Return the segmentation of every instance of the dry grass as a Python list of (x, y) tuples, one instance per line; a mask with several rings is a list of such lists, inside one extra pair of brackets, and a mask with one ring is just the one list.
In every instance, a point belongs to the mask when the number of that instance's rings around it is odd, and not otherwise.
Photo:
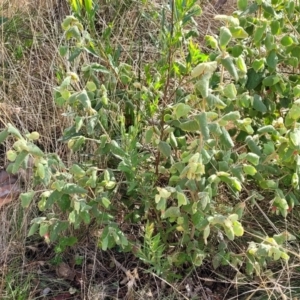
[[(2, 65), (0, 79), (1, 122), (3, 126), (9, 122), (14, 124), (19, 128), (30, 131), (39, 131), (42, 137), (42, 147), (47, 151), (59, 151), (58, 138), (62, 135), (62, 130), (65, 126), (64, 121), (54, 104), (52, 94), (56, 84), (55, 71), (55, 66), (63, 65), (58, 56), (58, 48), (61, 41), (59, 40), (60, 24), (64, 14), (68, 11), (60, 10), (60, 15), (56, 16), (52, 14), (54, 7), (43, 6), (37, 5), (37, 10), (32, 10), (33, 1), (28, 1), (18, 7), (9, 2), (9, 6), (8, 13), (12, 15), (11, 19), (2, 27), (0, 48)], [(4, 32), (4, 28), (12, 32)], [(20, 23), (23, 27), (18, 27)], [(46, 1), (48, 6), (50, 2)]]
[[(57, 52), (60, 42), (60, 22), (68, 11), (61, 5), (64, 1), (23, 1), (5, 0), (0, 2), (0, 15), (9, 18), (0, 28), (0, 117), (1, 129), (11, 123), (24, 132), (29, 131), (38, 131), (42, 137), (40, 146), (47, 152), (63, 152), (66, 147), (57, 141), (66, 125), (61, 113), (54, 105), (52, 93), (56, 84), (55, 67), (64, 63), (59, 59)], [(0, 294), (0, 299), (28, 299), (30, 290), (35, 286), (27, 286), (28, 291), (24, 291), (20, 286), (20, 294), (24, 293), (24, 297), (16, 295), (18, 289), (16, 285), (26, 283), (26, 277), (33, 273), (28, 271), (28, 260), (27, 253), (29, 248), (35, 246), (26, 240), (31, 219), (37, 216), (36, 208), (32, 207), (26, 210), (22, 209), (19, 202), (13, 202), (0, 211), (0, 229), (1, 233), (0, 246), (1, 279)], [(5, 152), (10, 146), (9, 140), (5, 148), (1, 145), (1, 166), (6, 165)], [(19, 283), (14, 281), (6, 282), (11, 272), (15, 273), (13, 277), (18, 279)]]
[(197, 20), (197, 21), (199, 25), (198, 29), (200, 34), (200, 40), (203, 45), (204, 41), (204, 37), (207, 35), (214, 35), (219, 33), (219, 29), (221, 25), (221, 22), (214, 20), (214, 16), (218, 14), (225, 14), (229, 15), (236, 10), (236, 1), (232, 0), (226, 0), (226, 1), (223, 5), (218, 7), (217, 4), (220, 1), (214, 0), (216, 1), (204, 1), (203, 10), (202, 14)]

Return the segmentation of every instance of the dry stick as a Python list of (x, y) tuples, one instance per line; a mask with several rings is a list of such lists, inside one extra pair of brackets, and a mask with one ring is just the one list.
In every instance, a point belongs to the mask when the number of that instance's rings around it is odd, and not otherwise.
[[(184, 299), (189, 300), (189, 298), (188, 298), (176, 288), (171, 284), (164, 279), (160, 277), (154, 273), (152, 272), (148, 272), (150, 273), (155, 277), (159, 279), (163, 282), (169, 286), (177, 293), (183, 297)], [(139, 268), (143, 270), (144, 271), (148, 271), (142, 268)]]

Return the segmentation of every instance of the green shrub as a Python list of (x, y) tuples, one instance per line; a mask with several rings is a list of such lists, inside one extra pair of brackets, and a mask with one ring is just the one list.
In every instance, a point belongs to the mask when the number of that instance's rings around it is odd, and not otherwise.
[[(298, 20), (299, 6), (295, 6), (294, 1), (238, 1), (238, 11), (232, 16), (216, 16), (223, 24), (218, 37), (207, 36), (205, 40), (211, 49), (209, 54), (203, 53), (195, 41), (197, 30), (194, 18), (202, 12), (194, 0), (176, 0), (171, 7), (164, 5), (160, 16), (161, 26), (156, 42), (159, 59), (143, 66), (141, 70), (121, 59), (119, 46), (112, 43), (109, 26), (100, 37), (94, 30), (92, 11), (86, 7), (89, 21), (83, 27), (84, 7), (73, 16), (68, 16), (62, 24), (65, 34), (65, 43), (58, 51), (71, 65), (54, 94), (57, 105), (65, 110), (65, 115), (72, 125), (65, 130), (63, 139), (74, 154), (85, 154), (87, 158), (66, 167), (56, 154), (45, 155), (33, 142), (38, 136), (33, 133), (23, 137), (12, 125), (0, 134), (2, 142), (10, 133), (17, 141), (8, 153), (13, 174), (29, 156), (34, 158), (36, 184), (42, 184), (46, 189), (42, 192), (27, 192), (21, 196), (22, 205), (27, 208), (35, 194), (39, 194), (38, 206), (44, 215), (33, 220), (29, 235), (38, 231), (52, 243), (62, 238), (70, 224), (77, 230), (92, 223), (102, 228), (98, 246), (105, 250), (117, 247), (122, 251), (131, 251), (161, 276), (174, 280), (176, 275), (170, 272), (174, 267), (201, 266), (204, 259), (210, 260), (215, 268), (221, 265), (241, 266), (245, 264), (248, 275), (259, 272), (271, 260), (290, 259), (284, 244), (295, 237), (285, 232), (269, 237), (262, 234), (258, 241), (252, 241), (244, 253), (234, 253), (228, 242), (243, 236), (245, 231), (252, 231), (243, 225), (245, 207), (251, 207), (259, 201), (272, 208), (272, 212), (285, 218), (298, 202), (299, 193), (300, 109), (299, 99), (300, 89), (299, 77), (295, 72), (299, 63), (299, 29)], [(129, 224), (137, 238), (128, 240), (129, 232), (121, 230), (120, 223)], [(61, 251), (77, 241), (75, 237), (64, 241)], [(140, 243), (140, 230), (144, 239)]]

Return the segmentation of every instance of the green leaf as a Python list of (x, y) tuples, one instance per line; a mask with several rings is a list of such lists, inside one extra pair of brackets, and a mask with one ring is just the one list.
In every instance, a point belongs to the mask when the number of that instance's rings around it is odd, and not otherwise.
[(89, 91), (93, 92), (97, 90), (97, 88), (96, 84), (92, 81), (88, 81), (86, 84), (86, 89)]
[(166, 157), (170, 157), (172, 153), (172, 152), (171, 148), (169, 144), (163, 141), (160, 141), (158, 145), (158, 148), (161, 153)]
[[(46, 203), (43, 206), (43, 208), (44, 210), (49, 208), (62, 197), (62, 193), (60, 191), (56, 190), (54, 190), (47, 199)], [(43, 204), (42, 202), (41, 204)]]
[(299, 187), (299, 177), (297, 173), (294, 173), (292, 177), (292, 179), (291, 184), (294, 189), (298, 189)]
[(206, 114), (207, 113), (203, 112), (194, 117), (195, 119), (198, 123), (200, 128), (200, 130), (204, 139), (204, 140), (208, 140), (210, 138), (208, 125), (207, 122)]
[[(58, 196), (56, 200), (56, 202), (58, 206), (61, 210), (63, 212), (67, 212), (71, 207), (71, 203), (70, 196), (66, 194), (62, 195), (56, 191), (54, 192), (56, 192)], [(47, 205), (51, 204), (47, 202)]]
[(210, 108), (218, 107), (216, 108), (220, 109), (224, 109), (227, 105), (221, 100), (220, 99), (220, 98), (212, 94), (209, 94), (206, 99), (207, 102)]
[(288, 136), (289, 136), (289, 139), (293, 146), (300, 150), (300, 129), (294, 129), (294, 130), (290, 132)]
[(224, 96), (225, 96), (230, 99), (233, 100), (235, 99), (237, 95), (237, 91), (235, 85), (232, 83), (226, 85), (225, 86), (223, 90)]
[(68, 142), (68, 147), (74, 151), (78, 151), (85, 142), (85, 137), (83, 136), (78, 136), (80, 137), (71, 138)]
[(12, 162), (15, 161), (15, 160), (17, 156), (17, 152), (13, 150), (8, 150), (6, 153), (7, 159)]
[(279, 82), (282, 79), (277, 75), (269, 75), (271, 76), (267, 76), (263, 81), (264, 86), (272, 86)]
[(164, 198), (160, 198), (158, 202), (155, 203), (157, 203), (156, 208), (157, 210), (161, 211), (165, 211), (166, 207), (166, 202), (168, 201)]
[(264, 22), (259, 26), (257, 26), (254, 32), (253, 36), (253, 40), (256, 45), (259, 45), (259, 43), (261, 40), (266, 31), (266, 28), (267, 24), (268, 23)]
[(59, 52), (60, 56), (62, 56), (63, 57), (67, 55), (68, 50), (68, 46), (60, 46), (59, 48)]
[(198, 94), (199, 94), (204, 98), (206, 98), (209, 94), (209, 83), (210, 75), (206, 75), (208, 74), (204, 75), (196, 82), (194, 86), (197, 93)]
[(227, 58), (222, 58), (221, 61), (221, 63), (230, 74), (232, 76), (233, 76), (236, 81), (239, 79), (238, 73), (236, 68), (231, 57), (229, 56), (225, 57)]
[(106, 208), (109, 208), (110, 204), (111, 206), (111, 201), (107, 198), (106, 197), (102, 197), (101, 200), (102, 205)]
[(246, 273), (250, 276), (253, 274), (254, 270), (254, 265), (251, 261), (247, 260), (246, 267)]
[(104, 180), (108, 182), (109, 180), (110, 182), (111, 177), (110, 179), (110, 174), (108, 170), (106, 170), (108, 169), (104, 170), (103, 176), (104, 174)]
[(174, 148), (177, 148), (178, 147), (178, 143), (176, 138), (173, 132), (170, 132), (169, 137), (170, 141), (170, 145)]
[(190, 120), (188, 121), (187, 121), (183, 123), (181, 123), (179, 127), (183, 130), (187, 132), (192, 132), (199, 131), (200, 129), (200, 127), (197, 121), (195, 120)]
[(265, 59), (263, 58), (259, 59), (254, 60), (254, 62), (252, 64), (252, 66), (255, 72), (258, 72), (263, 70), (265, 66)]
[(49, 233), (49, 224), (47, 223), (42, 223), (40, 224), (39, 233), (41, 237), (42, 237)]
[(78, 94), (76, 98), (83, 106), (84, 108), (89, 109), (91, 108), (91, 102), (89, 98), (88, 94), (86, 90), (84, 90)]
[(232, 225), (231, 227), (228, 227), (224, 226), (225, 233), (229, 240), (233, 241), (234, 239), (235, 234), (234, 233)]
[(257, 172), (257, 171), (253, 166), (249, 165), (243, 165), (243, 170), (245, 173), (246, 174), (252, 176), (254, 176)]
[[(74, 246), (77, 242), (79, 240), (75, 237), (71, 236), (69, 237), (61, 237), (60, 241), (59, 239), (59, 244), (64, 247), (70, 246)], [(62, 228), (64, 227), (66, 226), (62, 226)]]
[(22, 153), (19, 153), (15, 160), (13, 164), (12, 171), (13, 174), (16, 174), (22, 166), (23, 162), (24, 162), (28, 155), (28, 152), (24, 151), (20, 152)]
[(159, 196), (163, 198), (167, 199), (171, 196), (171, 192), (164, 188), (157, 187), (157, 189), (159, 192)]
[(205, 38), (206, 43), (213, 49), (217, 49), (218, 47), (218, 43), (216, 39), (212, 36), (208, 35), (206, 35)]
[(91, 15), (93, 12), (93, 0), (84, 0), (84, 6), (88, 14)]
[(238, 219), (241, 219), (243, 215), (245, 208), (246, 205), (245, 202), (241, 202), (239, 203), (234, 207), (234, 211), (233, 212), (238, 215)]
[(4, 142), (8, 136), (9, 134), (8, 129), (6, 129), (0, 132), (0, 144)]
[(275, 146), (273, 142), (272, 141), (268, 141), (270, 142), (264, 144), (263, 146), (264, 148), (263, 153), (267, 155), (270, 155), (274, 153), (275, 151)]
[(244, 39), (248, 37), (248, 33), (241, 27), (239, 26), (235, 26), (233, 27), (229, 27), (229, 29), (231, 33), (233, 38), (242, 39)]
[(27, 143), (27, 146), (28, 152), (34, 156), (42, 157), (44, 154), (42, 150), (37, 146), (36, 145), (31, 143)]
[(76, 219), (77, 219), (75, 210), (73, 210), (69, 215), (68, 219), (70, 223), (75, 224), (76, 223)]
[(256, 94), (253, 97), (253, 108), (258, 111), (263, 113), (267, 112), (267, 108), (265, 104), (263, 103), (262, 98), (260, 95)]
[(228, 178), (230, 179), (230, 183), (233, 188), (240, 192), (242, 189), (241, 183), (240, 182), (237, 178), (233, 177)]
[(19, 139), (23, 139), (23, 138), (20, 132), (19, 131), (19, 130), (9, 123), (8, 122), (7, 131), (8, 133), (13, 135), (15, 137)]
[(281, 255), (281, 251), (276, 247), (272, 247), (270, 252), (273, 254), (273, 258), (275, 261), (280, 259)]
[(209, 237), (210, 233), (210, 227), (208, 224), (208, 227), (207, 225), (203, 231), (203, 239), (206, 246), (207, 244), (207, 238)]
[[(262, 154), (260, 148), (258, 147), (256, 143), (251, 136), (247, 136), (245, 140), (248, 147), (249, 147), (250, 151), (259, 156), (263, 155)], [(248, 156), (248, 154), (251, 154), (249, 153), (247, 154), (246, 159), (250, 159), (255, 157), (252, 156), (254, 155)]]
[(297, 57), (289, 57), (286, 62), (287, 64), (295, 68), (297, 68), (299, 64), (299, 61)]
[(27, 237), (29, 237), (33, 235), (37, 232), (39, 228), (39, 224), (37, 223), (33, 223), (30, 228), (28, 233)]
[(271, 125), (267, 125), (265, 126), (264, 126), (260, 128), (259, 128), (257, 132), (260, 134), (268, 133), (275, 134), (277, 133), (276, 129)]
[(64, 185), (61, 191), (62, 192), (66, 194), (86, 194), (87, 192), (87, 190), (76, 184), (70, 183), (68, 183)]
[(287, 35), (282, 37), (280, 42), (283, 46), (287, 47), (292, 45), (294, 42), (292, 38), (289, 36)]
[(29, 191), (31, 192), (28, 192), (20, 194), (21, 204), (23, 208), (28, 208), (35, 194), (35, 192), (33, 191)]
[(244, 231), (243, 227), (239, 221), (234, 221), (233, 224), (232, 228), (233, 228), (234, 235), (237, 236), (243, 236), (244, 232)]
[(110, 144), (110, 148), (113, 155), (118, 158), (122, 160), (127, 156), (127, 154), (119, 145), (115, 140), (112, 140)]
[(81, 35), (79, 28), (76, 26), (72, 26), (65, 32), (65, 36), (67, 40), (71, 40), (69, 39), (74, 38), (77, 40), (78, 43), (80, 41)]
[(169, 209), (168, 207), (162, 216), (164, 218), (176, 218), (180, 216), (180, 211), (179, 207), (169, 207)]
[(214, 73), (217, 68), (217, 62), (215, 61), (211, 62), (206, 62), (198, 64), (192, 71), (191, 73), (191, 77), (194, 78), (199, 76), (208, 75), (209, 75), (208, 78)]
[(287, 116), (292, 119), (294, 120), (298, 120), (300, 117), (300, 103), (296, 101), (295, 101), (292, 106), (288, 112)]
[(267, 57), (266, 60), (267, 65), (272, 69), (275, 69), (277, 65), (278, 61), (278, 57), (276, 51), (277, 50), (272, 50)]
[(101, 248), (103, 251), (107, 251), (108, 247), (108, 245), (109, 240), (108, 240), (109, 238), (107, 234), (105, 237), (101, 239)]
[(69, 169), (70, 173), (76, 176), (81, 177), (85, 175), (86, 173), (79, 165), (75, 164), (73, 164), (70, 169), (70, 171)]
[(272, 180), (265, 180), (261, 182), (261, 184), (263, 188), (272, 189), (278, 189), (278, 183), (276, 181)]
[(273, 236), (274, 240), (279, 244), (277, 245), (282, 245), (288, 241), (298, 240), (297, 239), (297, 238), (288, 232), (286, 231), (285, 231), (281, 233)]
[(199, 192), (198, 195), (198, 197), (200, 200), (202, 210), (205, 210), (207, 206), (210, 202), (210, 196), (208, 192)]
[(236, 44), (238, 45), (234, 45), (231, 49), (231, 55), (236, 58), (240, 56), (243, 52), (244, 48), (240, 45)]
[(281, 258), (287, 261), (289, 260), (289, 256), (286, 252), (282, 251), (281, 254)]
[(271, 33), (274, 35), (278, 35), (280, 32), (280, 22), (277, 20), (272, 20), (270, 24), (271, 29)]
[(293, 91), (294, 97), (298, 98), (299, 96), (300, 98), (300, 85), (296, 85), (295, 87), (294, 85)]
[(234, 144), (227, 130), (222, 126), (221, 128), (222, 134), (220, 138), (221, 143), (227, 148), (233, 148), (234, 146)]
[(250, 14), (248, 15), (255, 13), (258, 9), (259, 8), (258, 3), (255, 2), (253, 3), (249, 6), (247, 8), (243, 13), (242, 15), (243, 15)]
[(286, 7), (286, 11), (288, 15), (288, 17), (290, 20), (293, 16), (293, 15), (295, 8), (295, 2), (293, 1), (288, 1)]
[(46, 174), (45, 167), (43, 164), (39, 163), (38, 162), (36, 169), (37, 175), (42, 179), (44, 179)]
[(86, 225), (90, 224), (91, 218), (89, 212), (84, 210), (85, 211), (80, 211), (79, 215), (80, 217)]
[(55, 104), (59, 107), (63, 107), (65, 105), (66, 101), (63, 97), (57, 97), (59, 98), (55, 98)]
[(250, 68), (247, 73), (248, 79), (246, 86), (247, 89), (250, 90), (255, 89), (262, 81), (264, 77), (265, 76), (263, 72), (261, 72), (257, 73), (254, 69)]
[(273, 17), (277, 16), (276, 15), (274, 8), (271, 6), (272, 5), (264, 1), (262, 3), (262, 7), (265, 12)]
[(34, 141), (38, 140), (40, 136), (38, 132), (34, 131), (35, 132), (31, 132), (31, 133), (26, 135), (27, 138)]
[(177, 191), (178, 206), (179, 207), (181, 207), (183, 205), (187, 205), (188, 203), (188, 201), (184, 193), (178, 192)]
[(177, 119), (181, 119), (180, 118), (185, 116), (190, 112), (191, 108), (190, 106), (183, 103), (181, 103), (177, 104), (174, 108), (174, 111)]
[(239, 10), (244, 11), (247, 9), (248, 5), (248, 0), (237, 0), (237, 6)]
[(234, 111), (230, 112), (224, 115), (221, 120), (224, 121), (231, 121), (233, 122), (240, 119), (241, 117), (241, 116), (239, 112), (240, 111)]
[(269, 31), (266, 35), (265, 42), (265, 46), (267, 51), (272, 51), (270, 50), (276, 49), (276, 45), (274, 37)]
[(68, 16), (63, 20), (62, 25), (63, 30), (67, 30), (70, 26), (71, 24), (76, 23), (78, 22), (77, 18), (73, 17), (75, 16), (69, 15), (71, 16)]
[(243, 57), (241, 56), (240, 55), (237, 59), (236, 63), (237, 67), (242, 73), (246, 74), (247, 72), (247, 66)]
[(231, 41), (232, 35), (231, 31), (226, 27), (224, 26), (223, 25), (220, 29), (219, 39), (220, 47), (223, 50), (225, 50), (227, 45)]
[[(88, 70), (89, 68), (93, 70), (94, 71), (99, 72), (105, 74), (109, 74), (111, 73), (107, 68), (103, 66), (98, 63), (91, 63), (91, 64), (87, 66), (83, 66), (82, 69), (82, 71), (88, 71)], [(87, 67), (88, 69), (86, 69)]]

